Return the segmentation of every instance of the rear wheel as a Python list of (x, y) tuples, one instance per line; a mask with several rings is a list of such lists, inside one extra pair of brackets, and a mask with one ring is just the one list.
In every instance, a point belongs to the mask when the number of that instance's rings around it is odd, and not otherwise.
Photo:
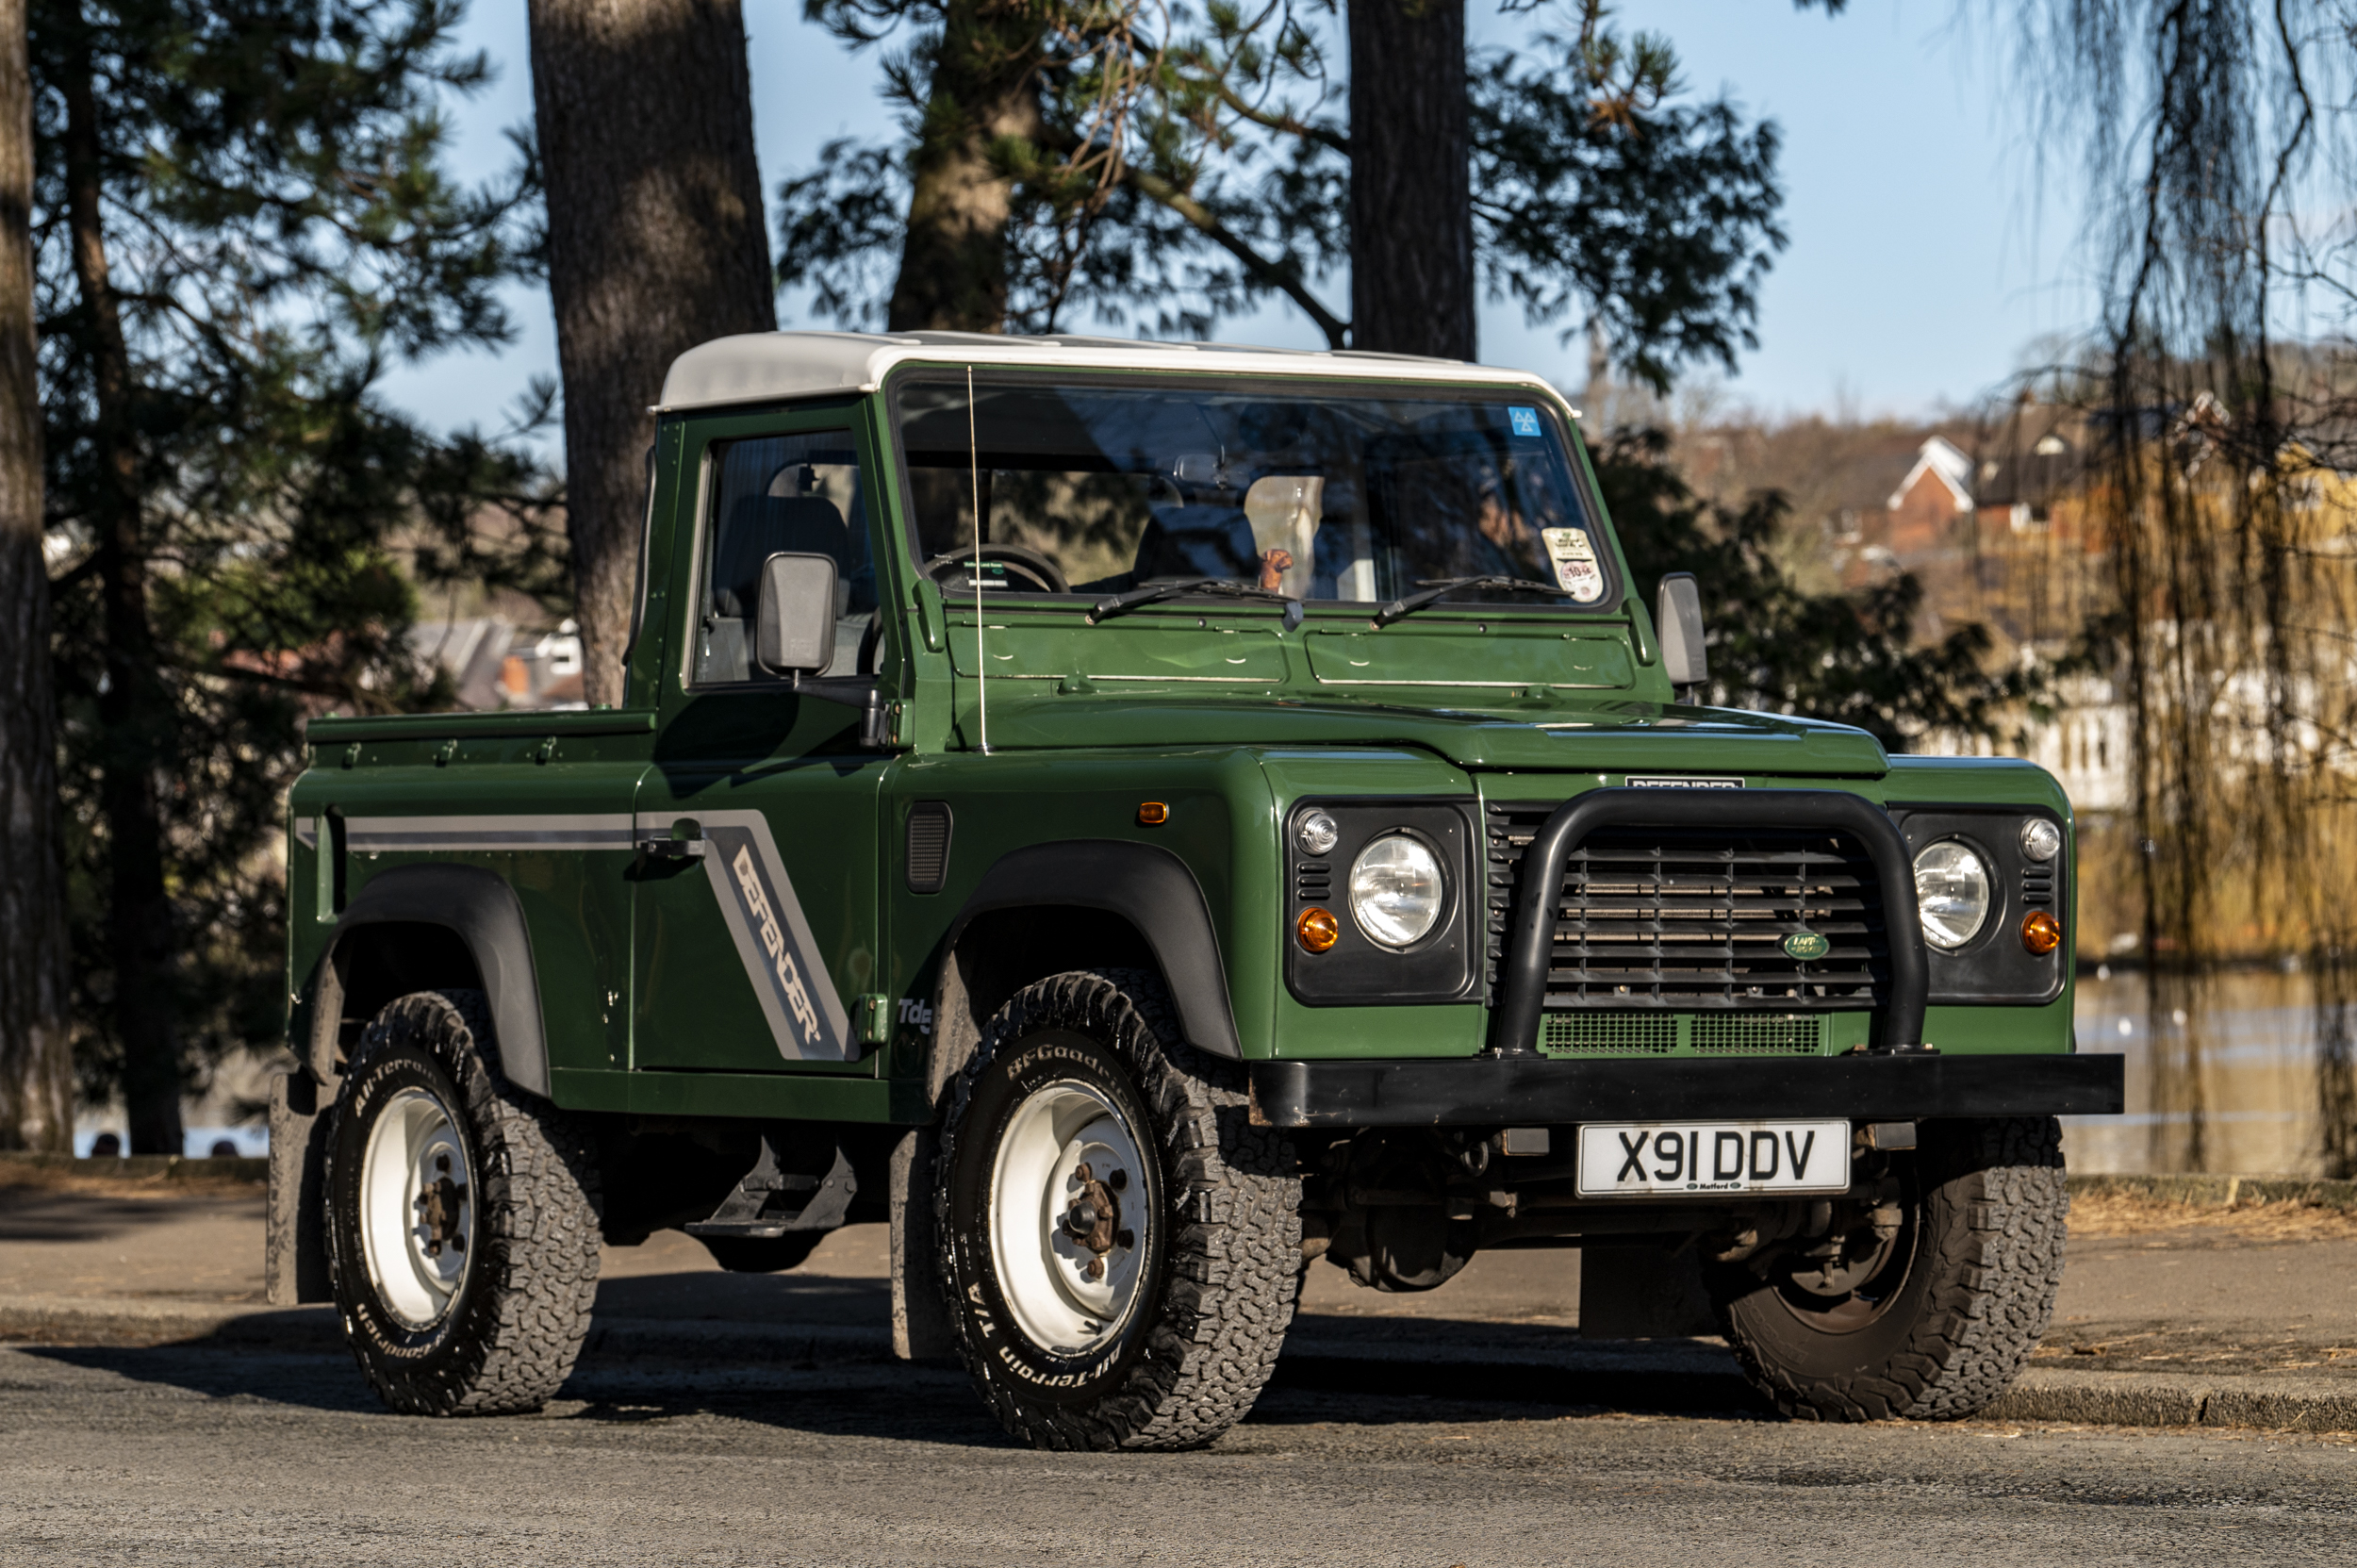
[(942, 1138), (937, 1213), (943, 1279), (963, 1358), (987, 1403), (1012, 1434), (1045, 1449), (1177, 1448), (1208, 1443), (1244, 1416), (1268, 1378), (1292, 1315), (1300, 1278), (1299, 1183), (1282, 1134), (1248, 1126), (1242, 1071), (1179, 1043), (1175, 1017), (1157, 978), (1142, 971), (1060, 974), (1018, 992), (991, 1022), (956, 1090)]
[(394, 1410), (420, 1414), (504, 1413), (536, 1410), (569, 1376), (587, 1331), (600, 1262), (596, 1169), (588, 1139), (573, 1117), (515, 1089), (497, 1069), (486, 1000), (479, 991), (413, 993), (387, 1005), (371, 1023), (339, 1085), (324, 1168), (331, 1279), (349, 1342), (367, 1379)]
[(1710, 1271), (1711, 1293), (1722, 1327), (1747, 1378), (1788, 1415), (1808, 1420), (1956, 1419), (1974, 1414), (2006, 1392), (2046, 1330), (2061, 1279), (2069, 1206), (2057, 1122), (2047, 1117), (1922, 1123), (1919, 1150), (1887, 1156), (1881, 1203), (1856, 1216), (1863, 1222), (1817, 1240), (1793, 1242)]

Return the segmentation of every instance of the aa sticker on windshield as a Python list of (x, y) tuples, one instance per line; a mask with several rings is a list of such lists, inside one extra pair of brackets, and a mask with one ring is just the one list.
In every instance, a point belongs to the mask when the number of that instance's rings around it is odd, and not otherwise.
[(1585, 529), (1567, 527), (1542, 530), (1558, 582), (1565, 592), (1580, 603), (1594, 602), (1602, 597), (1606, 588), (1592, 542)]

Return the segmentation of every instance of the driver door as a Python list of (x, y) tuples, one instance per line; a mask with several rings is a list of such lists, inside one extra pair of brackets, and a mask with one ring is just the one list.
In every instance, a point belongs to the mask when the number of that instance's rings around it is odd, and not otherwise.
[[(670, 581), (684, 587), (685, 657), (665, 679), (656, 754), (638, 795), (633, 1063), (636, 1068), (864, 1073), (857, 1005), (877, 973), (880, 785), (890, 757), (861, 749), (860, 652), (876, 603), (876, 569), (868, 540), (874, 456), (855, 408), (701, 420), (688, 425), (684, 456), (701, 477), (694, 528), (683, 528)], [(752, 658), (761, 563), (776, 553), (823, 553), (836, 559), (839, 579), (835, 661), (822, 676), (796, 683), (766, 674)]]

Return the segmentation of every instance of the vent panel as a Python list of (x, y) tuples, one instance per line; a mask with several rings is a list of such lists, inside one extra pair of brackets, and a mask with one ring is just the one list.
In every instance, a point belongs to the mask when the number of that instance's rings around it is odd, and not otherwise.
[(948, 804), (938, 801), (918, 801), (912, 806), (907, 821), (905, 863), (907, 885), (911, 893), (931, 894), (940, 892), (947, 880), (953, 818)]

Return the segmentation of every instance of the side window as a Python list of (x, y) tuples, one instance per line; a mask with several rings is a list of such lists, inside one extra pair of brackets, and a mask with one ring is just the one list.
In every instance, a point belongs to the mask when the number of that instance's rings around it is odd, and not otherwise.
[(704, 539), (692, 678), (697, 686), (761, 682), (769, 679), (751, 660), (762, 564), (775, 553), (832, 555), (839, 569), (835, 656), (825, 674), (854, 674), (859, 647), (878, 603), (862, 477), (855, 445), (849, 431), (826, 431), (715, 442), (709, 470), (713, 487)]

